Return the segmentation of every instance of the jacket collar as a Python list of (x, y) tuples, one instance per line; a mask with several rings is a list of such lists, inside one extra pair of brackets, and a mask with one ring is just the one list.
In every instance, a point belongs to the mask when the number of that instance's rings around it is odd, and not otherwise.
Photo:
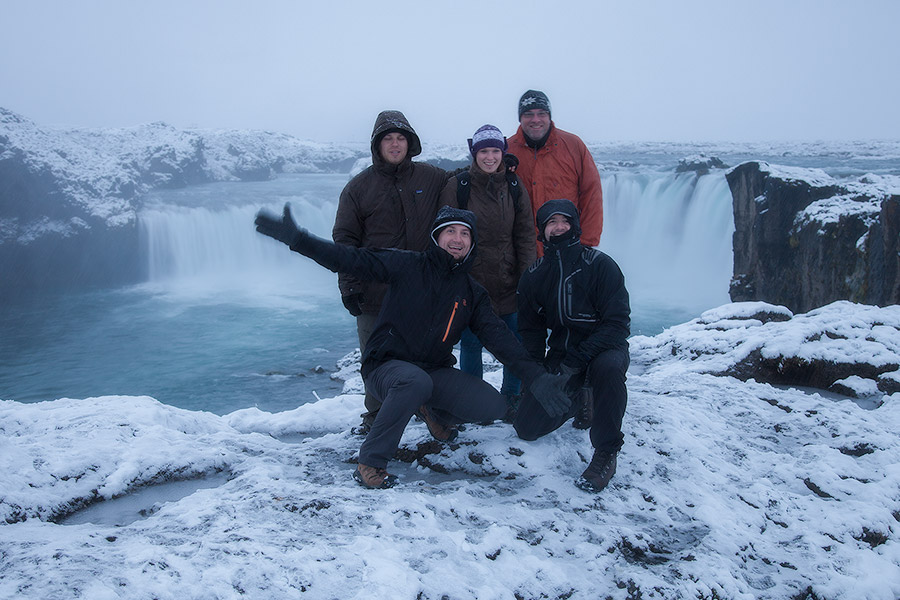
[(528, 137), (520, 125), (518, 130), (522, 133), (522, 137), (527, 147), (531, 148), (536, 151), (541, 149), (548, 145), (548, 143), (552, 137), (555, 141), (555, 125), (551, 119), (550, 127), (544, 137), (539, 140), (535, 141)]
[(579, 238), (573, 235), (575, 231), (571, 230), (564, 235), (553, 238), (549, 241), (543, 242), (545, 255), (558, 256), (565, 260), (577, 258), (581, 253), (582, 246)]

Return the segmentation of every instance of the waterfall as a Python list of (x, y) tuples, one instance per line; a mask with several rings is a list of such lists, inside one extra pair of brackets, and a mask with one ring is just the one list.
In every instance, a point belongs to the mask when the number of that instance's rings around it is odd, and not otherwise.
[(717, 172), (699, 176), (695, 173), (634, 173), (627, 172), (603, 175), (604, 209), (604, 228), (599, 248), (614, 258), (624, 272), (634, 308), (654, 309), (661, 307), (683, 311), (695, 316), (703, 310), (729, 302), (728, 289), (733, 267), (732, 237), (734, 230), (731, 194), (723, 173)]
[[(285, 199), (278, 194), (259, 194), (259, 187), (275, 182), (267, 182), (249, 190), (241, 183), (215, 184), (219, 201), (216, 206), (207, 201), (187, 203), (185, 190), (157, 193), (138, 216), (141, 247), (146, 259), (147, 285), (162, 292), (234, 299), (238, 297), (266, 303), (311, 295), (337, 295), (336, 275), (296, 253), (290, 252), (286, 246), (256, 232), (253, 223), (257, 211), (262, 207), (277, 215), (281, 214)], [(330, 239), (339, 188), (333, 195), (317, 193), (315, 198), (300, 194), (289, 198), (294, 219), (301, 226), (322, 237)], [(347, 179), (338, 179), (336, 185), (345, 183)]]
[[(148, 285), (167, 293), (202, 295), (207, 298), (239, 299), (255, 303), (278, 303), (295, 307), (306, 296), (328, 297), (338, 303), (335, 275), (255, 231), (252, 220), (261, 206), (279, 215), (286, 200), (291, 202), (294, 218), (302, 226), (321, 237), (330, 238), (337, 202), (347, 176), (293, 175), (255, 184), (225, 183), (157, 193), (139, 214), (140, 232), (147, 265)], [(668, 325), (689, 319), (710, 308), (729, 302), (728, 285), (731, 277), (733, 220), (730, 190), (721, 171), (701, 176), (692, 173), (626, 171), (602, 174), (604, 193), (604, 228), (599, 248), (615, 258), (625, 274), (636, 325), (632, 333), (653, 333)]]

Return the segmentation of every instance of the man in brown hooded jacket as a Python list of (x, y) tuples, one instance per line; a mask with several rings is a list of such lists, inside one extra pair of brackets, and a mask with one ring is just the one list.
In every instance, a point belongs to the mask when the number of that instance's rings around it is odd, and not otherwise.
[[(380, 113), (376, 119), (371, 138), (372, 165), (351, 179), (341, 193), (332, 235), (333, 242), (360, 248), (395, 248), (422, 252), (429, 246), (431, 225), (441, 205), (439, 195), (451, 173), (427, 163), (411, 161), (422, 151), (420, 139), (401, 111), (389, 110)], [(387, 289), (385, 284), (373, 281), (364, 281), (345, 273), (339, 273), (339, 286), (344, 306), (356, 318), (360, 348), (364, 353)], [(362, 425), (354, 430), (361, 434), (367, 433), (381, 404), (367, 392)]]

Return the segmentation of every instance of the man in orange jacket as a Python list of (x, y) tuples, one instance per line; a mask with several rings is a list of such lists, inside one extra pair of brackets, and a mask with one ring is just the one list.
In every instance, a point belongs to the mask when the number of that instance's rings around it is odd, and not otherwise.
[[(557, 128), (551, 119), (550, 101), (542, 91), (528, 90), (520, 98), (518, 108), (520, 126), (515, 134), (508, 140), (509, 152), (517, 157), (519, 162), (516, 172), (528, 191), (532, 201), (533, 215), (547, 201), (555, 199), (567, 199), (573, 201), (581, 216), (582, 234), (580, 240), (583, 245), (593, 247), (598, 245), (602, 231), (603, 221), (602, 191), (599, 173), (592, 156), (583, 141), (576, 135)], [(542, 248), (538, 247), (538, 256), (542, 255)]]

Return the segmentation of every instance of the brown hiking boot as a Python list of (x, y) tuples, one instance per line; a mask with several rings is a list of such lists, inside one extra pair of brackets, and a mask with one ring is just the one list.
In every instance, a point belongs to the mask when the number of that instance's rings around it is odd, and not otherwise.
[(583, 473), (580, 478), (576, 480), (575, 485), (585, 491), (596, 493), (601, 491), (605, 488), (616, 471), (617, 459), (617, 453), (611, 453), (595, 450), (592, 459), (587, 468)]
[(360, 463), (354, 471), (353, 478), (363, 486), (372, 489), (385, 489), (393, 487), (397, 481), (396, 476), (387, 473), (386, 469), (368, 466)]
[(426, 425), (432, 436), (438, 441), (447, 442), (453, 441), (458, 436), (458, 431), (456, 427), (450, 426), (446, 426), (439, 422), (434, 414), (425, 405), (421, 405), (417, 411), (418, 416)]

